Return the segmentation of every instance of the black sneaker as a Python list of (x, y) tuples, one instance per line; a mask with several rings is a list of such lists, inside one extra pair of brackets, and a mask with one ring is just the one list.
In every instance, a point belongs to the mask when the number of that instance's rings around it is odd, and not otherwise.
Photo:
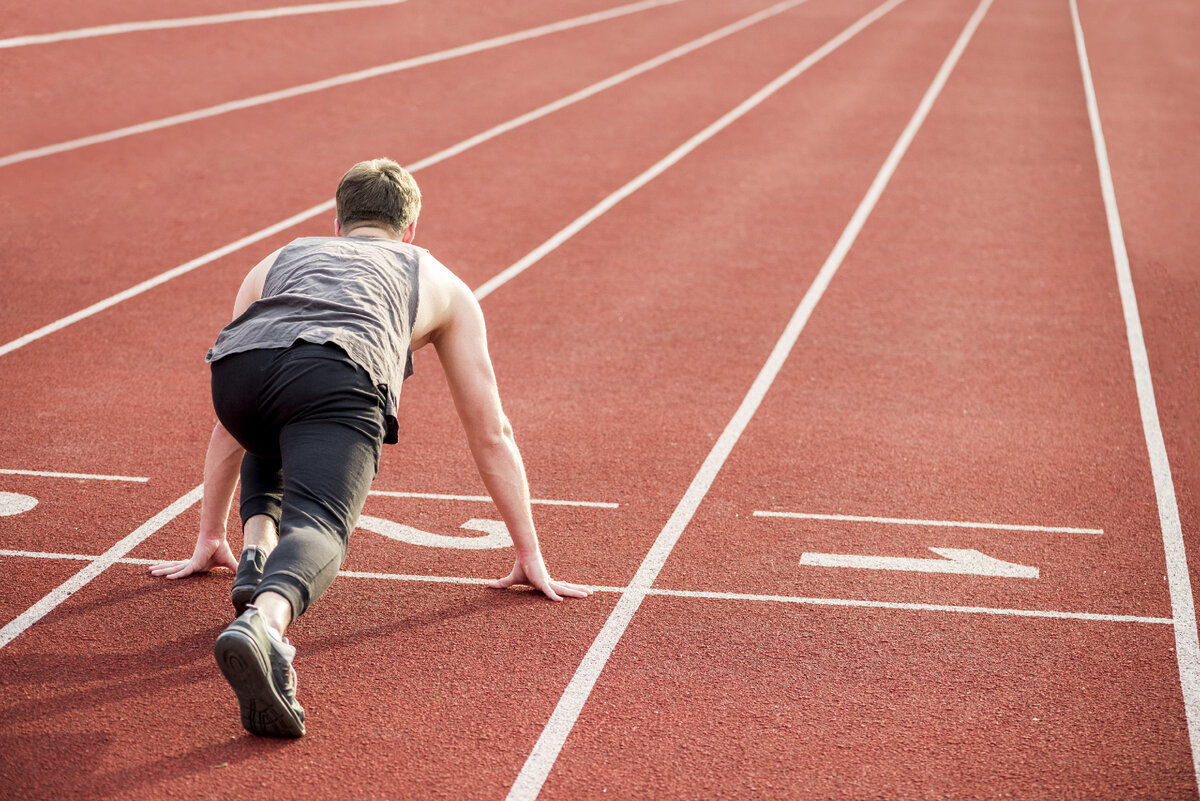
[(303, 708), (296, 702), (296, 675), (291, 663), (296, 650), (286, 641), (275, 641), (268, 633), (265, 621), (257, 608), (251, 607), (218, 636), (214, 648), (217, 663), (238, 698), (243, 726), (248, 732), (262, 736), (285, 737), (300, 737), (305, 733)]
[(263, 577), (264, 568), (267, 555), (263, 550), (255, 546), (247, 546), (242, 552), (234, 579), (231, 595), (231, 601), (237, 616), (242, 615), (251, 601)]

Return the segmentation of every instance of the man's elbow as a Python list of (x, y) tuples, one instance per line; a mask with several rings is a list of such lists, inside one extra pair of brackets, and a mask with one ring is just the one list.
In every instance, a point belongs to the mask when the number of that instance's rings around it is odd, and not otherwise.
[(474, 424), (468, 427), (468, 433), (473, 446), (486, 448), (507, 446), (514, 441), (514, 433), (511, 424), (505, 415), (501, 414), (498, 418), (494, 418), (483, 423)]

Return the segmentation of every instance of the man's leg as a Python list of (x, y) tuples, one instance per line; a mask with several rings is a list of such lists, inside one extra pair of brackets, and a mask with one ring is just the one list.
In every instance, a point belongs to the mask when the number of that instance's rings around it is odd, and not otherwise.
[(282, 509), (283, 485), (282, 465), (280, 460), (259, 457), (248, 451), (244, 456), (241, 467), (241, 491), (240, 514), (243, 524), (243, 546), (231, 591), (231, 601), (238, 616), (242, 615), (261, 582), (267, 558), (277, 543), (277, 532)]
[(370, 416), (373, 407), (362, 412), (367, 418), (351, 416), (336, 420), (307, 420), (287, 425), (279, 436), (284, 466), (284, 498), (279, 541), (266, 563), (263, 580), (253, 602), (276, 632), (283, 634), (293, 619), (300, 616), (332, 583), (347, 554), (349, 537), (355, 526), (377, 470), (383, 430)]
[[(273, 736), (303, 736), (305, 711), (296, 701), (295, 671), (291, 668), (296, 649), (282, 637), (284, 630), (330, 585), (346, 555), (348, 540), (377, 469), (384, 428), (382, 398), (366, 374), (337, 349), (302, 343), (272, 357), (259, 372), (260, 425), (245, 428), (243, 445), (252, 445), (263, 429), (276, 433), (283, 482), (278, 541), (264, 565), (263, 578), (248, 609), (217, 638), (213, 654), (239, 700), (243, 727), (255, 734)], [(274, 519), (270, 508), (247, 508), (244, 493), (242, 515), (245, 524), (256, 527), (255, 517)], [(246, 448), (252, 453), (275, 456), (265, 445)]]
[(243, 530), (244, 546), (252, 546), (264, 551), (268, 554), (274, 549), (278, 541), (276, 521), (268, 515), (260, 514), (253, 516), (244, 523)]

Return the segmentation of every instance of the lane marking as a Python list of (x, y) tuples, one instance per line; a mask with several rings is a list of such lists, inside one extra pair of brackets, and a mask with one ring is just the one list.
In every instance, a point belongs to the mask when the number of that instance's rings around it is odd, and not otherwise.
[[(389, 497), (474, 502), (485, 502), (490, 503), (494, 500), (489, 496), (463, 495), (409, 492), (370, 490), (369, 495)], [(615, 503), (551, 499), (539, 499), (535, 498), (530, 500), (532, 504), (613, 509), (619, 508), (619, 504)]]
[(1162, 535), (1173, 616), (1177, 660), (1192, 752), (1194, 778), (1200, 787), (1200, 640), (1181, 524), (1173, 481), (1155, 399), (1149, 362), (1124, 238), (1098, 105), (1076, 0), (1070, 0), (1071, 15), (1104, 204), (1125, 324), (1143, 431), (1151, 467)]
[[(441, 162), (510, 131), (516, 129), (613, 87), (664, 64), (795, 6), (807, 0), (788, 0), (737, 21), (571, 94), (500, 124), (417, 162), (407, 165), (407, 169), (413, 173)], [(335, 202), (331, 199), (144, 281), (134, 286), (0, 346), (0, 357), (169, 281), (283, 231), (309, 219), (334, 210)]]
[[(699, 599), (829, 606), (875, 608), (914, 611), (927, 611), (1106, 622), (1113, 622), (1164, 625), (1173, 625), (1174, 619), (1144, 616), (984, 607), (874, 601), (853, 599), (821, 598), (795, 596), (649, 588), (643, 591), (646, 596), (678, 597)], [(493, 579), (484, 578), (386, 573), (364, 571), (339, 571), (339, 577), (388, 581), (473, 585), (488, 585)], [(0, 557), (19, 557), (91, 561), (100, 557), (86, 555), (0, 550)], [(157, 564), (166, 560), (123, 557), (115, 561), (120, 564), (141, 565)], [(630, 587), (587, 585), (596, 592), (609, 593), (627, 593)]]
[(977, 550), (930, 547), (929, 549), (944, 559), (854, 555), (805, 552), (801, 556), (800, 565), (811, 566), (972, 575), (994, 577), (1038, 579), (1039, 568), (1007, 562), (988, 556)]
[(16, 469), (0, 469), (0, 474), (74, 479), (120, 481), (145, 483), (150, 480), (146, 477), (136, 477), (116, 475), (106, 475), (58, 472)]
[(635, 13), (685, 0), (644, 0), (635, 3), (469, 44), (348, 73), (284, 89), (245, 98), (54, 144), (17, 152), (0, 158), (1, 167), (200, 120), (267, 104), (464, 56)]
[(0, 491), (0, 516), (13, 516), (22, 514), (34, 508), (38, 503), (37, 499), (23, 494)]
[(494, 579), (460, 577), (395, 574), (355, 571), (338, 571), (338, 577), (415, 582), (440, 583), (471, 585), (486, 585), (491, 583)]
[(201, 498), (203, 485), (196, 487), (151, 518), (41, 599), (16, 618), (0, 629), (0, 645), (1, 649), (113, 564), (123, 557), (150, 536), (193, 505)]
[(829, 514), (786, 512), (758, 510), (753, 512), (754, 517), (791, 518), (857, 522), (867, 522), (904, 525), (1019, 531), (1090, 534), (1099, 535), (1105, 533), (1101, 529), (1030, 525), (917, 519)]
[[(744, 400), (706, 458), (681, 501), (640, 566), (628, 592), (624, 592), (572, 678), (508, 794), (509, 801), (530, 801), (537, 797), (604, 666), (683, 531), (777, 375), (815, 307), (848, 252), (992, 1), (981, 0), (836, 244), (794, 314)], [(891, 1), (878, 7), (765, 88), (773, 92), (900, 3)], [(756, 93), (759, 103), (771, 92)]]
[(0, 557), (13, 557), (69, 560), (94, 561), (100, 557), (96, 555), (87, 555), (45, 552), (0, 549)]
[(1150, 624), (1172, 624), (1173, 620), (1165, 618), (1042, 610), (1028, 610), (984, 607), (874, 601), (847, 599), (815, 598), (788, 596), (670, 590), (651, 590), (647, 594), (653, 595), (695, 598), (788, 603), (811, 605), (874, 608), (919, 611), (928, 611), (1077, 620)]
[(340, 2), (331, 2), (168, 19), (110, 24), (43, 34), (24, 35), (0, 40), (0, 49), (81, 39), (136, 32), (209, 25), (375, 7), (396, 5), (407, 0), (344, 0)]

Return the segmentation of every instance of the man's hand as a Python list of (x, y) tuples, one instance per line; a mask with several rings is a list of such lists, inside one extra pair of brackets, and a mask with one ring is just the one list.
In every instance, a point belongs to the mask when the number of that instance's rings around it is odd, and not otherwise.
[(504, 589), (516, 584), (530, 585), (545, 594), (551, 601), (561, 601), (563, 596), (581, 598), (591, 595), (593, 590), (584, 586), (553, 580), (547, 570), (540, 552), (532, 556), (523, 558), (519, 556), (515, 559), (514, 566), (509, 575), (488, 585), (490, 588)]
[(148, 569), (152, 576), (173, 579), (181, 578), (194, 574), (207, 572), (215, 568), (223, 568), (236, 572), (238, 562), (225, 539), (213, 540), (199, 537), (191, 559), (159, 563)]

